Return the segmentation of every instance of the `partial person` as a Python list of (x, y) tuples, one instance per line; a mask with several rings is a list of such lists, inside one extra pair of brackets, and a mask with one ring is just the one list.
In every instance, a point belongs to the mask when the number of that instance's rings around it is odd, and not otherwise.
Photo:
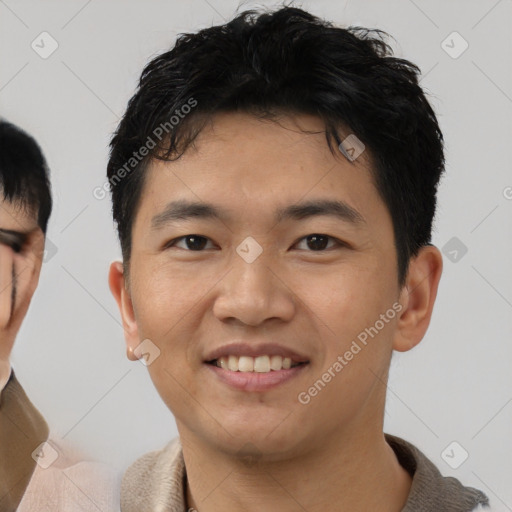
[(71, 443), (54, 435), (40, 412), (30, 400), (20, 384), (10, 363), (12, 349), (37, 287), (43, 262), (45, 238), (52, 209), (52, 200), (48, 166), (39, 145), (32, 137), (11, 123), (0, 119), (0, 512), (76, 512), (93, 511), (118, 512), (120, 475), (110, 466), (91, 460)]
[(32, 456), (34, 450), (48, 439), (49, 431), (46, 421), (22, 389), (10, 364), (10, 356), (17, 335), (28, 310), (39, 279), (43, 258), (44, 240), (52, 207), (52, 201), (48, 169), (43, 154), (33, 138), (12, 124), (0, 119), (0, 511), (16, 511), (36, 466), (36, 458)]

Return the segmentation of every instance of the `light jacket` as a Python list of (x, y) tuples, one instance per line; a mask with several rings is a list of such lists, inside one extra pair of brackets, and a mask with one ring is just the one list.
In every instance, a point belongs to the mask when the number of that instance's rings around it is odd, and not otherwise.
[[(169, 443), (164, 449), (146, 454), (137, 460), (124, 474), (121, 490), (121, 512), (187, 512), (185, 500), (185, 483), (186, 473), (180, 442), (178, 438)], [(465, 487), (454, 477), (443, 477), (434, 464), (419, 450), (413, 445), (395, 436), (385, 434), (386, 439), (394, 451), (400, 463), (412, 475), (412, 485), (406, 505), (401, 512), (466, 512), (479, 510), (488, 511), (488, 499), (484, 493), (471, 487)]]

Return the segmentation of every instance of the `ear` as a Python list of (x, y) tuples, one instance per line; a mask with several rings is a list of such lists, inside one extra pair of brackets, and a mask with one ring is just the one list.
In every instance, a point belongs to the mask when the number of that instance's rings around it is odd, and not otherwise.
[(118, 305), (122, 319), (128, 359), (134, 361), (138, 359), (134, 353), (135, 348), (139, 345), (139, 340), (138, 327), (135, 318), (131, 297), (126, 285), (122, 261), (115, 261), (110, 264), (109, 275), (109, 286), (112, 294)]
[(410, 260), (406, 283), (401, 291), (399, 301), (403, 308), (397, 322), (397, 327), (393, 344), (393, 349), (402, 352), (408, 351), (417, 345), (423, 338), (429, 325), (431, 317), (443, 266), (442, 254), (435, 246), (429, 245), (421, 248), (416, 256)]

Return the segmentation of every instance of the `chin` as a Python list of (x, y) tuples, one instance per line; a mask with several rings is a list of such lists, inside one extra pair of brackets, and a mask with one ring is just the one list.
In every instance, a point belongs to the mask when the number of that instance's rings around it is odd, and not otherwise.
[(257, 460), (269, 462), (284, 460), (291, 457), (293, 453), (297, 452), (301, 443), (298, 439), (294, 437), (292, 431), (284, 435), (277, 436), (273, 439), (265, 433), (252, 431), (236, 437), (236, 443), (233, 438), (225, 439), (221, 443), (218, 437), (211, 441), (216, 444), (216, 448), (220, 451), (231, 457), (239, 457), (243, 459)]

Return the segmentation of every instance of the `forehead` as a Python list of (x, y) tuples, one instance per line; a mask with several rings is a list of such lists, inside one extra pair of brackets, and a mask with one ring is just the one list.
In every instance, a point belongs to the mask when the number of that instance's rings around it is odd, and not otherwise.
[(29, 211), (21, 204), (18, 202), (14, 202), (6, 201), (3, 197), (3, 195), (0, 190), (0, 228), (9, 230), (25, 232), (32, 230), (37, 226), (37, 221), (36, 214)]
[(375, 188), (369, 168), (369, 157), (363, 153), (353, 162), (349, 162), (342, 153), (333, 155), (329, 149), (325, 135), (325, 128), (321, 119), (305, 115), (281, 118), (277, 121), (261, 120), (244, 113), (224, 113), (216, 116), (211, 125), (207, 125), (180, 159), (172, 162), (152, 161), (148, 167), (136, 222), (148, 223), (156, 212), (163, 210), (171, 200), (182, 199), (219, 205), (239, 216), (243, 211), (243, 220), (249, 222), (260, 222), (265, 216), (272, 217), (277, 207), (283, 207), (307, 199), (340, 199), (365, 216), (378, 218), (386, 215), (387, 210)]

